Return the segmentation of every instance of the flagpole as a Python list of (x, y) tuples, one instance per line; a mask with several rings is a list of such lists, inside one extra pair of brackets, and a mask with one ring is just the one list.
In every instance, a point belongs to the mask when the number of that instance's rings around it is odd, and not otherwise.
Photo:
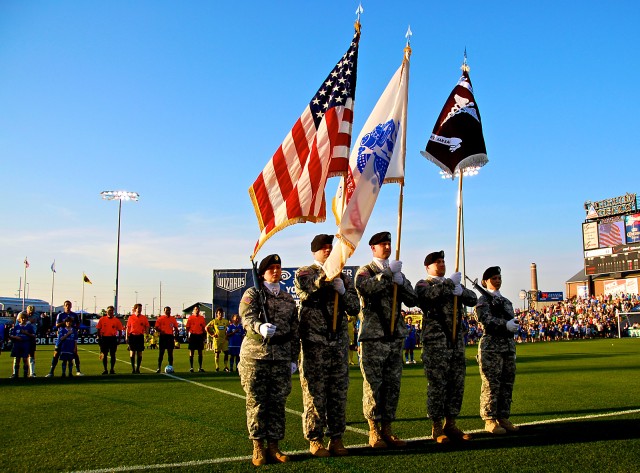
[(53, 320), (54, 300), (54, 294), (55, 274), (55, 259), (52, 265), (52, 279), (51, 300), (51, 305), (50, 314)]
[(27, 273), (28, 261), (27, 257), (25, 257), (24, 268), (24, 289), (22, 292), (22, 311), (26, 310), (25, 309), (26, 285), (27, 287)]
[(86, 273), (83, 272), (82, 285), (82, 290), (81, 309), (81, 317), (80, 317), (82, 320), (82, 315), (84, 312), (84, 292), (85, 284)]
[[(400, 183), (398, 206), (398, 211), (397, 234), (395, 259), (400, 260), (401, 236), (403, 209), (403, 200), (404, 178)], [(402, 159), (402, 169), (405, 170), (406, 154), (407, 109), (403, 114), (401, 144), (403, 152)], [(392, 308), (390, 326), (390, 334), (393, 335), (396, 323), (396, 310), (398, 285), (394, 283), (393, 288)], [(403, 63), (407, 63), (411, 54), (410, 40), (411, 32), (409, 27), (407, 34), (407, 42), (404, 51), (405, 58)], [(407, 86), (405, 89), (405, 103), (408, 109), (408, 79), (406, 76), (402, 79), (407, 81)]]
[[(457, 220), (456, 243), (455, 268), (455, 272), (459, 271), (460, 248), (462, 217), (462, 192), (463, 170), (459, 168), (459, 180), (457, 206)], [(455, 344), (457, 336), (457, 310), (458, 306), (457, 302), (458, 296), (454, 295), (453, 306), (452, 336), (452, 343)]]
[[(338, 312), (339, 300), (339, 296), (337, 292), (335, 292), (334, 299), (334, 305), (332, 323), (332, 333), (336, 334), (337, 328)], [(360, 2), (356, 12), (357, 17), (354, 26), (355, 29), (359, 34), (361, 26), (360, 21), (360, 16), (364, 11)], [(339, 215), (343, 215), (346, 205), (345, 199), (342, 199), (342, 207)], [(343, 178), (343, 184), (345, 181), (343, 176)], [(355, 103), (353, 107), (355, 109)], [(340, 278), (340, 275), (336, 276)]]

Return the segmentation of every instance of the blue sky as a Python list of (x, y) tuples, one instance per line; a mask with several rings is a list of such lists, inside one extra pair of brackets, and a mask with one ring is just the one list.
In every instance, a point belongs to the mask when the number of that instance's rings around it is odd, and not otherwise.
[[(94, 283), (85, 287), (85, 308), (113, 303), (118, 203), (100, 200), (100, 191), (124, 189), (141, 193), (140, 202), (123, 204), (121, 249), (120, 304), (126, 310), (137, 300), (158, 310), (160, 281), (163, 287), (162, 304), (179, 309), (194, 302), (211, 300), (211, 269), (247, 267), (259, 230), (247, 190), (346, 48), (352, 36), (357, 2), (337, 1), (310, 2), (10, 1), (0, 2), (0, 170), (5, 184), (0, 209), (5, 228), (0, 237), (0, 296), (16, 296), (25, 256), (29, 256), (29, 296), (50, 300), (52, 260), (57, 260), (55, 304), (67, 299), (81, 303), (83, 270)], [(467, 274), (477, 278), (489, 264), (503, 267), (504, 293), (519, 305), (518, 290), (530, 288), (530, 263), (537, 263), (540, 290), (565, 291), (564, 282), (583, 266), (581, 224), (585, 217), (583, 202), (636, 192), (638, 116), (633, 93), (638, 67), (640, 4), (634, 1), (598, 2), (457, 2), (438, 5), (423, 1), (384, 2), (364, 2), (354, 128), (355, 137), (401, 61), (407, 25), (413, 30), (401, 257), (407, 277), (414, 283), (423, 276), (425, 253), (444, 248), (450, 270), (454, 267), (457, 182), (441, 180), (437, 167), (420, 156), (444, 102), (459, 77), (463, 51), (467, 47), (470, 73), (483, 122), (489, 162), (477, 176), (464, 180)], [(285, 229), (266, 243), (258, 256), (279, 252), (286, 267), (310, 262), (309, 243), (314, 234), (336, 232), (331, 215), (325, 223), (299, 225)], [(385, 185), (364, 237), (381, 230), (396, 231), (398, 185)], [(370, 248), (361, 245), (348, 264), (361, 265), (370, 260)], [(339, 181), (334, 177), (326, 188), (330, 200)]]

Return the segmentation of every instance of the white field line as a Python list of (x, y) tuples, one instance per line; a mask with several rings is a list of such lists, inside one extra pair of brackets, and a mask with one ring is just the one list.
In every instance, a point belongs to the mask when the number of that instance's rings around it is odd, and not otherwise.
[[(195, 381), (183, 378), (174, 374), (163, 373), (165, 376), (170, 377), (176, 380), (188, 383), (223, 394), (238, 398), (244, 400), (246, 399), (245, 395), (242, 395), (208, 385)], [(365, 430), (349, 426), (346, 426), (346, 430), (366, 436), (369, 434), (368, 430)], [(302, 417), (303, 413), (289, 408), (285, 408), (286, 412), (297, 416)], [(94, 351), (85, 349), (84, 351), (100, 355), (99, 353)], [(129, 364), (130, 366), (130, 361), (128, 361), (117, 359), (117, 361)], [(145, 371), (155, 372), (153, 369), (142, 367)]]
[[(209, 465), (251, 460), (252, 456), (238, 456), (236, 457), (214, 458), (213, 459), (173, 463), (141, 465), (137, 465), (105, 468), (90, 470), (77, 470), (70, 473), (102, 473), (132, 471), (150, 470), (174, 468), (187, 468), (193, 466)], [(619, 416), (640, 413), (640, 409), (633, 409), (629, 410), (590, 415), (551, 419), (518, 424), (517, 425), (521, 427), (592, 419)], [(241, 399), (245, 399), (245, 396), (172, 375), (164, 374), (164, 375), (175, 379), (193, 384), (197, 386), (209, 389)], [(419, 441), (432, 439), (431, 435), (406, 439), (409, 441)], [(368, 444), (357, 444), (346, 446), (350, 449), (355, 449), (368, 448)], [(295, 451), (285, 452), (291, 455), (300, 455), (309, 453), (307, 449)], [(368, 431), (347, 426), (348, 430), (363, 434), (368, 436)], [(485, 429), (478, 429), (465, 432), (473, 434), (483, 433)], [(296, 415), (303, 416), (300, 412), (287, 408), (286, 411)], [(129, 362), (122, 360), (117, 360), (125, 363)], [(89, 350), (84, 350), (93, 353), (97, 353)], [(153, 371), (152, 369), (144, 368), (149, 371)]]

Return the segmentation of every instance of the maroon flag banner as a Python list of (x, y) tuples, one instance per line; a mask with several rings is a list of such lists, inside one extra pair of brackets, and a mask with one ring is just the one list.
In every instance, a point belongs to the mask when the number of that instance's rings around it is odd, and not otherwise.
[(421, 154), (441, 168), (445, 173), (453, 178), (454, 174), (459, 170), (471, 167), (482, 167), (488, 162), (480, 114), (474, 95), (465, 56), (465, 61), (462, 67), (463, 73), (447, 100), (437, 120), (425, 150)]

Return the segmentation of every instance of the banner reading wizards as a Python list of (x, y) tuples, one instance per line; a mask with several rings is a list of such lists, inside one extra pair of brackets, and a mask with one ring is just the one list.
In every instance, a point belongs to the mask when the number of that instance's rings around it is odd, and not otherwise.
[[(222, 269), (213, 271), (213, 298), (214, 310), (220, 307), (224, 310), (225, 315), (228, 319), (233, 315), (239, 313), (239, 305), (242, 295), (248, 288), (253, 287), (254, 283), (251, 269)], [(299, 299), (296, 293), (294, 285), (294, 275), (298, 268), (282, 268), (282, 276), (281, 285), (282, 289), (292, 295), (297, 304), (299, 304)], [(358, 266), (345, 266), (342, 272), (347, 275), (353, 280)]]

